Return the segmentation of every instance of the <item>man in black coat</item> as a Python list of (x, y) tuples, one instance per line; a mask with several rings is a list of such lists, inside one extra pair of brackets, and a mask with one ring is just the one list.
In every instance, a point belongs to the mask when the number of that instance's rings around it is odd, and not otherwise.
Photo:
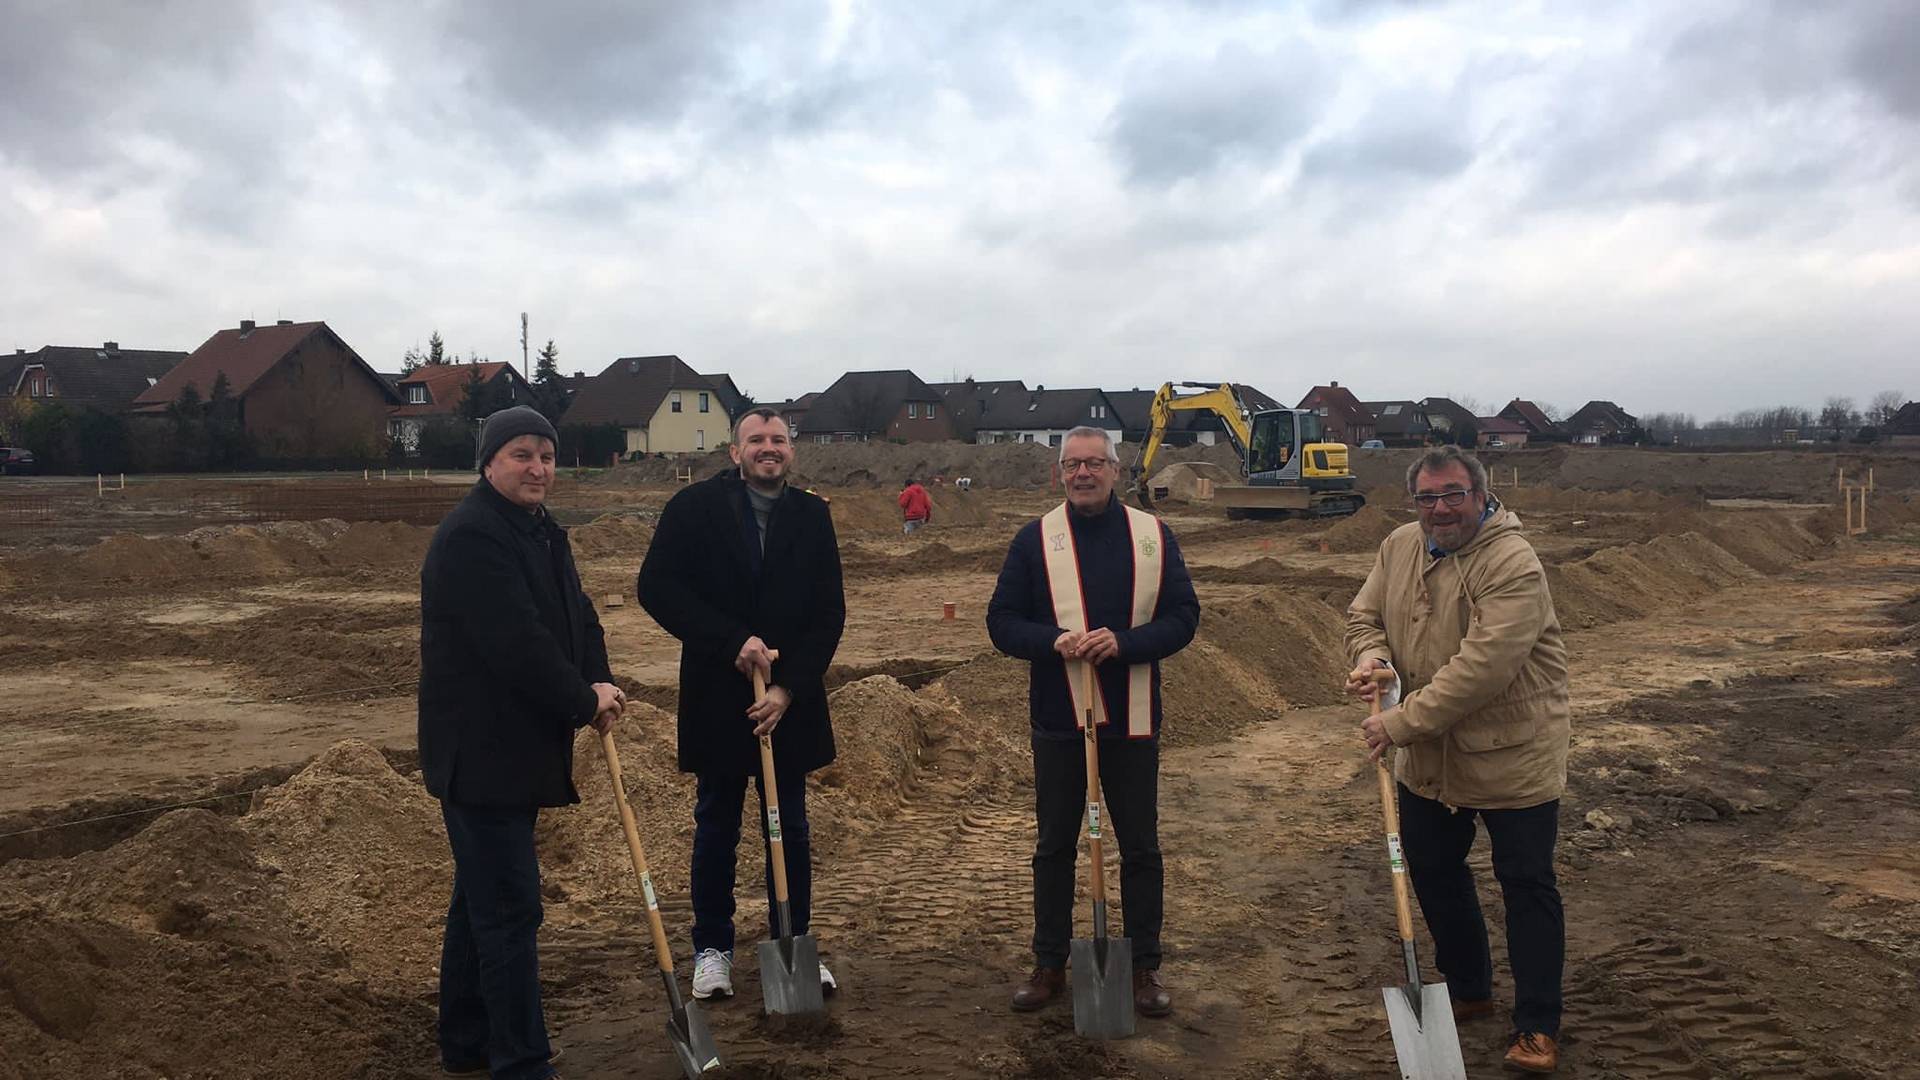
[(557, 436), (536, 410), (521, 406), (491, 414), (480, 433), (478, 460), (482, 478), (438, 527), (421, 570), (421, 672), (418, 700), (420, 762), (428, 791), (441, 802), (456, 871), (440, 970), (439, 1047), (447, 1075), (541, 1080), (554, 1074), (539, 990), (535, 934), (542, 918), (533, 825), (539, 808), (580, 802), (571, 775), (573, 732), (587, 723), (606, 731), (625, 703), (612, 681), (601, 626), (580, 584), (566, 535), (543, 507), (553, 477)]
[[(764, 802), (758, 735), (772, 733), (793, 933), (808, 932), (811, 870), (805, 775), (832, 762), (836, 754), (823, 679), (844, 629), (845, 606), (837, 541), (826, 500), (785, 483), (795, 455), (789, 425), (771, 409), (754, 409), (738, 419), (729, 451), (738, 468), (682, 490), (664, 508), (638, 578), (638, 600), (659, 624), (682, 642), (678, 715), (678, 766), (697, 777), (691, 876), (696, 998), (731, 997), (736, 855), (747, 784), (751, 779)], [(767, 698), (756, 704), (750, 677), (756, 669), (768, 680)], [(776, 933), (770, 850), (767, 877), (770, 936)], [(822, 963), (823, 990), (834, 990), (833, 976)]]
[(1135, 1010), (1149, 1017), (1169, 1014), (1172, 998), (1160, 981), (1164, 865), (1157, 839), (1158, 736), (1162, 719), (1159, 662), (1188, 645), (1197, 630), (1200, 607), (1171, 530), (1152, 516), (1125, 506), (1113, 494), (1119, 459), (1108, 431), (1079, 426), (1064, 438), (1059, 461), (1066, 503), (1019, 530), (1010, 547), (986, 615), (990, 638), (1003, 653), (1030, 661), (1029, 695), (1038, 833), (1033, 860), (1035, 969), (1011, 996), (1016, 1011), (1039, 1009), (1063, 990), (1071, 936), (1077, 848), (1086, 799), (1086, 767), (1081, 732), (1087, 665), (1094, 665), (1101, 787), (1120, 850), (1124, 932), (1133, 944)]

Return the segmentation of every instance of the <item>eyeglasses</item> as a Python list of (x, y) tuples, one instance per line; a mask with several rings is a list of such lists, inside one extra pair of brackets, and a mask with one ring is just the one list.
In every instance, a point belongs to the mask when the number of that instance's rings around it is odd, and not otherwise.
[(1060, 462), (1062, 475), (1072, 475), (1084, 467), (1088, 472), (1097, 474), (1104, 471), (1111, 463), (1107, 458), (1088, 458), (1086, 459), (1065, 459)]
[(1442, 493), (1421, 493), (1413, 495), (1413, 500), (1420, 508), (1431, 509), (1443, 502), (1449, 507), (1460, 507), (1471, 492), (1467, 490), (1450, 490)]

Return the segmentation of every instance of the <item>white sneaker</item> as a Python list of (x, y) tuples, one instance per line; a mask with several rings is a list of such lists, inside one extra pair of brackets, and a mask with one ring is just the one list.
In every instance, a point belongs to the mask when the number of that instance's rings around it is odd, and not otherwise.
[(693, 997), (701, 1001), (714, 997), (731, 998), (734, 994), (731, 975), (733, 961), (731, 953), (709, 948), (699, 953), (696, 959), (692, 988)]
[(819, 967), (821, 978), (822, 996), (832, 996), (837, 990), (837, 981), (825, 963), (821, 962)]

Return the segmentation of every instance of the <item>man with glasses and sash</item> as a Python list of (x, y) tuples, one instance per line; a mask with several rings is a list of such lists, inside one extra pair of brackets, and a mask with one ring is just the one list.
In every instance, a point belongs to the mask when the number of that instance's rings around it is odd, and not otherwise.
[[(1566, 651), (1543, 569), (1516, 516), (1489, 494), (1484, 465), (1455, 446), (1427, 450), (1410, 468), (1406, 480), (1419, 517), (1384, 540), (1370, 574), (1349, 608), (1345, 644), (1355, 665), (1346, 688), (1364, 699), (1383, 692), (1382, 711), (1363, 722), (1362, 735), (1373, 760), (1397, 746), (1394, 765), (1405, 859), (1459, 1023), (1495, 1013), (1493, 971), (1487, 932), (1468, 861), (1478, 819), (1485, 824), (1505, 907), (1509, 957), (1514, 985), (1507, 1065), (1523, 1071), (1549, 1073), (1557, 1067), (1565, 925), (1554, 869), (1559, 800), (1565, 789), (1570, 729)], [(1372, 678), (1378, 669), (1395, 676), (1381, 691)]]
[[(1198, 626), (1199, 604), (1173, 535), (1161, 521), (1114, 498), (1119, 458), (1108, 430), (1084, 426), (1068, 431), (1059, 451), (1065, 502), (1020, 530), (1012, 542), (986, 616), (991, 639), (1001, 652), (1030, 662), (1029, 696), (1038, 834), (1033, 860), (1035, 969), (1012, 993), (1013, 1009), (1036, 1010), (1061, 995), (1070, 945), (1077, 850), (1087, 787), (1081, 723), (1090, 703), (1098, 724), (1100, 781), (1120, 852), (1124, 933), (1132, 941), (1135, 1009), (1143, 1016), (1166, 1016), (1172, 1009), (1171, 997), (1160, 981), (1163, 863), (1157, 840), (1158, 736), (1162, 720), (1160, 662), (1189, 644)], [(1084, 701), (1086, 664), (1094, 664), (1093, 702)]]

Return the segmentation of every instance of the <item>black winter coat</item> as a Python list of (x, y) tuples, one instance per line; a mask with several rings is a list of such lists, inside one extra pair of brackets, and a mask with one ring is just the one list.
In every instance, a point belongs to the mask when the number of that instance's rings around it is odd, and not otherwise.
[(814, 770), (833, 762), (836, 753), (823, 681), (845, 627), (845, 605), (837, 540), (826, 501), (789, 485), (772, 510), (758, 573), (747, 545), (752, 516), (745, 485), (734, 470), (681, 490), (664, 508), (637, 580), (638, 600), (653, 618), (682, 643), (678, 715), (678, 763), (682, 772), (758, 775), (759, 746), (745, 713), (753, 701), (751, 681), (732, 666), (747, 638), (756, 635), (781, 655), (772, 668), (772, 682), (790, 692), (793, 702), (773, 733), (774, 751), (782, 769)]
[[(1120, 656), (1096, 668), (1108, 714), (1108, 723), (1101, 728), (1101, 739), (1127, 737), (1128, 665), (1151, 662), (1151, 711), (1153, 734), (1159, 735), (1162, 719), (1160, 661), (1183, 649), (1195, 636), (1201, 610), (1176, 540), (1163, 522), (1159, 525), (1163, 546), (1162, 581), (1153, 618), (1138, 628), (1131, 627), (1133, 561), (1128, 520), (1117, 499), (1110, 499), (1107, 510), (1091, 518), (1068, 512), (1078, 558), (1089, 629), (1113, 628)], [(1053, 649), (1053, 641), (1065, 630), (1056, 624), (1042, 546), (1040, 520), (1025, 525), (1013, 539), (988, 608), (987, 623), (992, 644), (1008, 655), (1030, 661), (1029, 703), (1033, 732), (1041, 738), (1081, 738), (1068, 684), (1066, 663)]]
[(591, 683), (612, 681), (601, 626), (579, 580), (565, 530), (514, 505), (482, 479), (436, 529), (421, 572), (421, 667), (418, 732), (421, 766), (429, 793), (444, 801), (491, 806), (557, 806), (580, 802), (571, 777), (573, 732), (591, 721), (596, 700)]

